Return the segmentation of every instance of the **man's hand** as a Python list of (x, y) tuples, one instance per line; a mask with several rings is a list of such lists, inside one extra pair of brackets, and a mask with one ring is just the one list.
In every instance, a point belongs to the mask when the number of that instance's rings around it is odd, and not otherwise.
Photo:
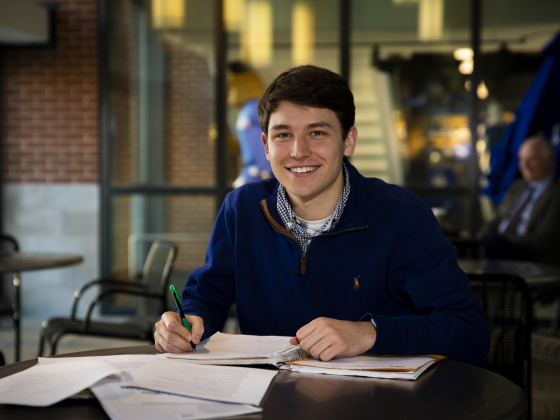
[(204, 331), (204, 327), (202, 318), (197, 316), (186, 316), (192, 331), (192, 335), (182, 324), (179, 314), (170, 311), (163, 314), (161, 320), (155, 324), (156, 330), (154, 334), (155, 344), (158, 351), (163, 352), (179, 353), (193, 351), (189, 342), (191, 341), (195, 344), (199, 343)]
[(296, 337), (290, 339), (290, 344), (295, 345), (300, 344), (301, 348), (318, 360), (329, 361), (338, 355), (353, 356), (360, 355), (373, 347), (376, 339), (376, 330), (371, 321), (359, 322), (342, 321), (328, 318), (317, 318), (297, 331)]

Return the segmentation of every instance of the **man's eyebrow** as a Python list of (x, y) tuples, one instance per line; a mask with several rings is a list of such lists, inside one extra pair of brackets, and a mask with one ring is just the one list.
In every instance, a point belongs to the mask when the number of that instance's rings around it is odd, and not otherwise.
[(278, 130), (282, 130), (289, 129), (290, 127), (289, 125), (283, 124), (279, 124), (270, 127), (270, 131)]
[(327, 128), (334, 129), (332, 125), (326, 122), (316, 122), (318, 123), (314, 123), (310, 124), (306, 127), (307, 129), (316, 128), (326, 127)]
[[(323, 127), (327, 128), (334, 129), (332, 125), (326, 122), (315, 122), (317, 123), (312, 123), (306, 126), (306, 129), (320, 128)], [(269, 130), (271, 131), (280, 130), (290, 129), (291, 128), (289, 125), (285, 124), (276, 124), (278, 125), (271, 126)]]

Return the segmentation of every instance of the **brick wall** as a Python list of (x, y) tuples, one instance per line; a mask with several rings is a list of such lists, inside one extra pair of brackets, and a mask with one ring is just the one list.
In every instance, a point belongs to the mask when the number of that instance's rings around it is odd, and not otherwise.
[(3, 172), (4, 182), (27, 183), (96, 183), (98, 178), (98, 110), (97, 15), (97, 0), (60, 0), (57, 16), (57, 46), (55, 50), (3, 50), (0, 59), (0, 71), (2, 82)]

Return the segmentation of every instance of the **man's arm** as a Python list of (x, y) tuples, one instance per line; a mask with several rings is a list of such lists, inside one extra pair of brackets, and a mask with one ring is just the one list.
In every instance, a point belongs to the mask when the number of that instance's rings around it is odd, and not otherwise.
[(394, 245), (394, 253), (390, 265), (388, 283), (390, 293), (407, 306), (411, 314), (403, 316), (393, 317), (382, 314), (376, 314), (374, 310), (366, 316), (373, 318), (377, 325), (377, 340), (371, 351), (373, 353), (402, 355), (407, 354), (440, 354), (456, 360), (474, 364), (482, 362), (487, 356), (490, 346), (490, 336), (481, 305), (472, 292), (468, 277), (458, 266), (455, 254), (450, 241), (444, 236), (430, 208), (418, 214), (407, 224)]
[(206, 253), (205, 262), (203, 266), (196, 269), (189, 275), (182, 294), (183, 309), (185, 314), (200, 316), (204, 322), (204, 333), (202, 339), (206, 339), (216, 332), (221, 331), (227, 318), (230, 307), (235, 301), (235, 288), (234, 284), (235, 268), (233, 245), (234, 241), (234, 220), (233, 216), (228, 221), (229, 200), (227, 196), (217, 217)]
[(177, 312), (165, 312), (157, 323), (154, 336), (158, 351), (175, 352), (191, 351), (190, 340), (195, 344), (217, 332), (222, 330), (230, 307), (234, 302), (234, 269), (233, 254), (230, 237), (227, 229), (226, 210), (228, 200), (227, 197), (219, 212), (208, 246), (204, 266), (196, 269), (190, 274), (182, 294), (182, 308), (192, 328), (192, 335), (182, 325)]
[[(490, 337), (481, 306), (471, 291), (468, 278), (457, 265), (455, 254), (449, 241), (443, 234), (433, 214), (428, 209), (413, 218), (393, 240), (393, 249), (387, 282), (391, 297), (408, 308), (410, 315), (392, 316), (376, 313), (374, 308), (362, 318), (362, 322), (351, 322), (320, 318), (301, 328), (292, 340), (293, 345), (299, 342), (303, 349), (309, 352), (315, 357), (327, 361), (338, 355), (355, 355), (367, 352), (379, 354), (413, 355), (428, 354), (440, 354), (467, 363), (480, 363), (486, 358), (490, 344)], [(370, 318), (376, 322), (376, 331), (371, 323)]]

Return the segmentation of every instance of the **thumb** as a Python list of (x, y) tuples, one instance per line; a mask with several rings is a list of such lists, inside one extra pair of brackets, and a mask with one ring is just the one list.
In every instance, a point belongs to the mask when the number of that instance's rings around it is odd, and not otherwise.
[(203, 320), (201, 317), (197, 316), (190, 316), (186, 315), (187, 320), (188, 320), (191, 327), (192, 333), (192, 341), (195, 345), (199, 343), (204, 332), (204, 325)]

